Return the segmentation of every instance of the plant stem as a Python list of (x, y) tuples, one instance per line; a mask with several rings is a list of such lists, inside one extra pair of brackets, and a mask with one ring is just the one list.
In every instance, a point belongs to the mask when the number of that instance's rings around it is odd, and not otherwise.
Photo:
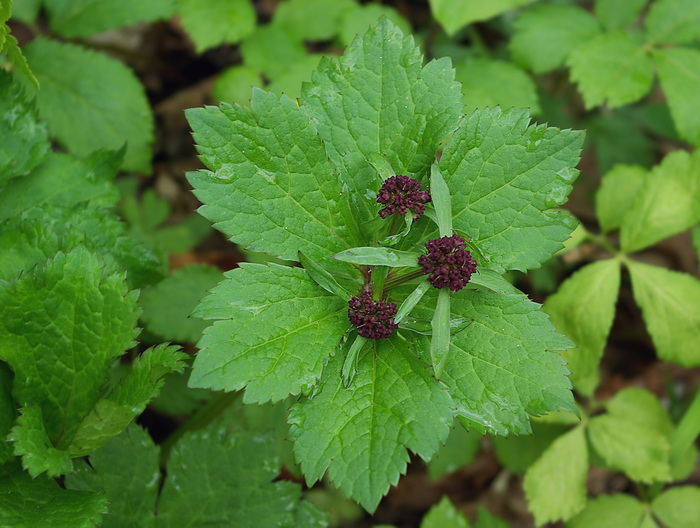
[(391, 278), (387, 280), (384, 286), (384, 291), (387, 291), (391, 289), (423, 275), (422, 269), (417, 269), (403, 275), (396, 276)]
[(243, 391), (236, 391), (232, 392), (223, 392), (216, 395), (203, 406), (194, 415), (171, 434), (165, 440), (160, 446), (160, 463), (161, 467), (165, 467), (171, 451), (175, 445), (186, 433), (202, 429), (213, 422), (217, 418), (232, 404), (242, 397)]

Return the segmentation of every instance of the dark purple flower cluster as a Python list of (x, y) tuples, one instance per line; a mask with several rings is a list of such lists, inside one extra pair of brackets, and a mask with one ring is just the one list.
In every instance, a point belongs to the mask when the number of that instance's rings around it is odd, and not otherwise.
[(428, 281), (436, 288), (448, 288), (455, 292), (460, 290), (469, 282), (471, 275), (476, 271), (476, 264), (466, 246), (465, 240), (457, 235), (428, 241), (425, 245), (428, 251), (428, 255), (421, 255), (418, 260), (424, 274), (428, 274)]
[(373, 300), (370, 291), (365, 291), (358, 296), (352, 297), (349, 301), (349, 320), (354, 326), (358, 328), (358, 334), (363, 337), (371, 339), (380, 339), (389, 337), (399, 326), (393, 320), (398, 310), (396, 304)]
[(378, 212), (383, 219), (397, 212), (402, 215), (406, 214), (410, 209), (414, 214), (414, 220), (418, 220), (426, 210), (424, 204), (432, 200), (428, 190), (421, 190), (421, 186), (420, 182), (411, 177), (400, 175), (396, 175), (387, 179), (380, 189), (376, 201), (378, 203), (384, 204), (386, 206)]

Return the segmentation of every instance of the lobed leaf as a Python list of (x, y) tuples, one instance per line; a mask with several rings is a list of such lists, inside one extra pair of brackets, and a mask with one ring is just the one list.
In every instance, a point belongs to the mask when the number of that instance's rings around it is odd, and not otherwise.
[(499, 271), (510, 269), (522, 270), (537, 267), (561, 248), (575, 226), (573, 218), (566, 212), (550, 210), (563, 204), (578, 173), (575, 169), (583, 139), (582, 133), (569, 130), (560, 130), (542, 125), (529, 125), (528, 111), (512, 109), (505, 111), (495, 108), (476, 112), (465, 119), (444, 150), (439, 167), (451, 190), (454, 228), (467, 233), (490, 259), (486, 267)]

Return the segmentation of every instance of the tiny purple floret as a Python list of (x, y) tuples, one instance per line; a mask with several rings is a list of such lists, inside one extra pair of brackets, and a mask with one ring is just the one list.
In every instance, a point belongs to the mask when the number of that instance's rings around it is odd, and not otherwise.
[(373, 300), (370, 291), (365, 291), (358, 296), (354, 296), (348, 301), (349, 309), (348, 313), (350, 322), (358, 329), (358, 334), (363, 337), (371, 339), (381, 339), (389, 337), (399, 326), (393, 321), (397, 311), (397, 304)]
[(386, 206), (378, 212), (383, 219), (395, 213), (405, 215), (410, 209), (414, 214), (413, 220), (418, 220), (423, 214), (425, 210), (424, 204), (431, 201), (431, 196), (427, 190), (421, 190), (421, 185), (419, 181), (411, 177), (400, 175), (390, 177), (386, 180), (380, 189), (377, 197), (376, 202)]
[(448, 288), (455, 292), (464, 288), (469, 281), (471, 276), (476, 270), (476, 263), (467, 249), (465, 240), (457, 235), (452, 235), (429, 241), (425, 244), (428, 254), (419, 256), (418, 262), (424, 274), (427, 274), (429, 283), (436, 288)]

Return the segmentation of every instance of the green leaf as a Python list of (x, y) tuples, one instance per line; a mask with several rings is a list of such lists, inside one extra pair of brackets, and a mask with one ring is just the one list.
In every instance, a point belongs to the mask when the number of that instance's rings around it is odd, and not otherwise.
[(298, 250), (317, 260), (358, 244), (358, 228), (347, 201), (347, 194), (341, 194), (337, 178), (328, 162), (324, 147), (312, 124), (295, 102), (284, 96), (280, 100), (273, 94), (255, 88), (251, 103), (252, 111), (242, 107), (226, 105), (189, 110), (187, 114), (203, 160), (215, 173), (204, 171), (188, 174), (196, 195), (204, 204), (200, 212), (234, 241), (254, 251), (262, 251), (290, 260), (296, 260)]
[(579, 426), (556, 439), (526, 473), (523, 485), (529, 504), (529, 510), (533, 513), (537, 525), (560, 520), (568, 521), (586, 506), (586, 478), (588, 467), (588, 455), (583, 425)]
[(108, 30), (140, 22), (149, 22), (171, 16), (175, 10), (175, 0), (151, 0), (144, 2), (137, 0), (44, 0), (50, 24), (52, 30), (66, 37), (87, 37)]
[(0, 21), (0, 53), (4, 54), (7, 58), (8, 62), (29, 80), (35, 89), (39, 87), (38, 81), (31, 70), (20, 48), (17, 40), (10, 32), (9, 27), (5, 25), (4, 21)]
[(430, 188), (432, 202), (435, 208), (436, 218), (439, 231), (440, 237), (452, 236), (453, 231), (452, 224), (452, 209), (450, 192), (437, 164), (431, 165)]
[(390, 248), (380, 247), (356, 247), (334, 254), (333, 258), (340, 261), (360, 265), (399, 267), (417, 267), (419, 254), (411, 252), (395, 250)]
[(316, 383), (326, 362), (349, 324), (347, 320), (347, 303), (327, 293), (310, 280), (303, 269), (270, 265), (243, 264), (239, 268), (226, 273), (227, 280), (222, 282), (202, 301), (193, 314), (204, 319), (222, 319), (206, 330), (198, 345), (199, 351), (194, 364), (189, 386), (233, 391), (246, 387), (245, 401), (252, 402), (278, 401), (292, 394), (303, 392)]
[(113, 360), (133, 345), (137, 315), (135, 294), (127, 292), (122, 274), (110, 274), (109, 268), (84, 248), (79, 247), (67, 254), (60, 253), (43, 267), (14, 281), (0, 285), (0, 300), (4, 313), (0, 326), (0, 358), (8, 362), (15, 373), (13, 393), (18, 402), (26, 406), (34, 404), (40, 406), (47, 436), (56, 449), (67, 449), (83, 418), (100, 398), (103, 383)]
[(93, 409), (81, 423), (69, 447), (71, 455), (88, 454), (105, 444), (108, 440), (122, 432), (134, 418), (143, 412), (147, 404), (157, 396), (164, 382), (164, 376), (174, 372), (181, 372), (184, 367), (185, 354), (179, 351), (179, 347), (162, 344), (148, 349), (135, 360), (128, 372), (106, 399), (99, 400)]
[(595, 5), (595, 12), (596, 16), (605, 29), (610, 32), (618, 30), (624, 30), (638, 19), (642, 10), (647, 3), (647, 0), (627, 0), (623, 1), (615, 0), (596, 0)]
[(408, 295), (399, 307), (396, 315), (394, 319), (395, 323), (399, 324), (408, 316), (425, 294), (431, 287), (430, 283), (426, 280), (424, 280), (416, 286), (415, 290)]
[(254, 7), (249, 0), (210, 0), (203, 2), (196, 0), (179, 0), (179, 7), (178, 11), (182, 25), (193, 40), (198, 54), (208, 49), (225, 43), (234, 44), (245, 38), (254, 31), (256, 23), (256, 15)]
[(474, 528), (510, 528), (510, 524), (500, 519), (492, 514), (482, 506), (478, 507), (477, 519), (474, 525)]
[(468, 115), (476, 110), (496, 106), (504, 108), (529, 108), (531, 113), (538, 115), (541, 111), (535, 85), (528, 74), (510, 62), (476, 57), (470, 57), (456, 65), (457, 72), (456, 79), (462, 83), (464, 113)]
[(456, 31), (464, 26), (475, 22), (484, 21), (511, 9), (531, 2), (533, 0), (492, 0), (488, 2), (483, 2), (472, 0), (430, 0), (431, 10), (435, 18), (443, 27), (449, 35), (453, 35)]
[(395, 8), (389, 5), (382, 5), (375, 3), (360, 5), (356, 4), (354, 8), (346, 10), (342, 13), (340, 23), (340, 41), (344, 46), (348, 46), (359, 36), (365, 35), (370, 28), (381, 18), (385, 18), (397, 27), (405, 34), (410, 34), (412, 30), (411, 26), (405, 18), (403, 18)]
[(62, 489), (53, 479), (38, 478), (33, 479), (25, 472), (13, 466), (5, 466), (0, 474), (0, 525), (15, 528), (92, 528), (100, 524), (102, 514), (107, 511), (107, 499), (101, 494)]
[(566, 63), (571, 69), (571, 79), (577, 84), (583, 96), (587, 110), (606, 103), (610, 109), (637, 101), (647, 94), (651, 87), (654, 73), (652, 62), (644, 46), (634, 35), (621, 31), (600, 35), (574, 48)]
[(205, 294), (224, 278), (220, 270), (211, 266), (202, 264), (196, 264), (177, 269), (168, 277), (156, 285), (146, 289), (142, 292), (140, 303), (143, 308), (142, 319), (148, 331), (165, 340), (179, 342), (195, 343), (201, 336), (202, 332), (211, 323), (188, 317)]
[(300, 250), (297, 257), (311, 279), (317, 284), (330, 293), (335, 295), (344, 301), (348, 301), (351, 297), (350, 293), (346, 290), (336, 281), (335, 277), (319, 264), (305, 256)]
[(267, 88), (272, 91), (278, 94), (284, 94), (292, 98), (297, 99), (301, 94), (302, 84), (311, 81), (313, 73), (316, 69), (323, 55), (319, 54), (310, 54), (305, 56), (297, 62), (290, 64), (288, 68), (271, 82), (269, 84)]
[(430, 343), (430, 356), (436, 378), (440, 379), (450, 352), (450, 308), (451, 292), (446, 289), (441, 289), (438, 294), (438, 298), (437, 303), (431, 323), (432, 337)]
[(317, 127), (330, 159), (354, 198), (355, 217), (361, 226), (377, 218), (377, 207), (372, 196), (378, 190), (379, 182), (374, 169), (368, 161), (373, 154), (382, 154), (398, 174), (427, 174), (441, 140), (456, 124), (461, 108), (459, 87), (448, 59), (433, 61), (422, 68), (422, 57), (411, 36), (405, 38), (400, 30), (385, 18), (363, 36), (354, 41), (337, 63), (328, 59), (322, 60), (311, 84), (304, 85), (300, 102)]
[(341, 376), (344, 388), (347, 389), (351, 386), (358, 369), (358, 365), (359, 357), (363, 350), (369, 343), (368, 339), (358, 335), (347, 350), (341, 371)]
[(643, 520), (647, 514), (647, 507), (634, 497), (623, 494), (615, 494), (611, 495), (602, 495), (589, 501), (583, 511), (567, 523), (567, 528), (644, 528)]
[(443, 496), (441, 500), (436, 506), (432, 507), (424, 517), (419, 528), (469, 528), (469, 522), (462, 512), (456, 509), (447, 496)]
[(447, 439), (444, 444), (430, 461), (427, 466), (428, 472), (431, 479), (435, 479), (450, 474), (467, 465), (472, 461), (479, 450), (481, 445), (482, 436), (474, 431), (467, 431), (462, 427), (458, 425), (451, 430)]
[(555, 440), (564, 434), (568, 428), (560, 424), (543, 423), (538, 420), (532, 422), (532, 435), (502, 437), (498, 436), (491, 438), (494, 450), (500, 464), (510, 472), (521, 475), (525, 473), (528, 468), (536, 462)]
[(646, 20), (646, 28), (648, 41), (653, 44), (666, 43), (678, 44), (689, 42), (700, 38), (700, 5), (693, 0), (657, 0), (650, 7)]
[(545, 73), (562, 66), (572, 51), (580, 45), (590, 40), (600, 33), (600, 27), (596, 19), (579, 6), (559, 4), (538, 4), (523, 11), (515, 22), (515, 32), (509, 44), (510, 51), (516, 63), (536, 73)]
[(20, 415), (7, 438), (8, 441), (14, 442), (14, 454), (22, 457), (23, 466), (33, 478), (44, 472), (50, 477), (55, 477), (65, 474), (70, 473), (73, 468), (71, 457), (68, 452), (54, 448), (52, 440), (48, 436), (43, 421), (41, 409), (36, 405), (20, 408)]
[(565, 351), (561, 354), (568, 364), (573, 385), (583, 395), (591, 397), (599, 382), (599, 365), (615, 315), (616, 304), (620, 283), (620, 265), (617, 260), (609, 259), (592, 263), (582, 268), (560, 285), (559, 290), (547, 299), (543, 309), (551, 316), (551, 321), (558, 330), (566, 335), (576, 344), (578, 348)]
[(262, 86), (263, 82), (261, 77), (257, 70), (249, 66), (243, 65), (237, 65), (223, 71), (216, 79), (213, 87), (212, 96), (217, 100), (221, 102), (244, 104), (248, 104), (250, 102), (252, 87), (257, 86)]
[(0, 466), (12, 458), (13, 458), (13, 449), (11, 443), (5, 440), (15, 420), (17, 414), (16, 410), (17, 406), (12, 396), (12, 372), (5, 363), (0, 362)]
[(658, 72), (661, 84), (671, 111), (675, 127), (681, 137), (696, 147), (700, 147), (700, 119), (694, 110), (700, 102), (700, 97), (697, 88), (700, 83), (700, 51), (695, 49), (677, 48), (655, 50), (653, 55)]
[(627, 264), (631, 275), (633, 291), (635, 300), (642, 310), (643, 317), (660, 359), (673, 362), (688, 367), (700, 365), (700, 351), (697, 346), (698, 335), (700, 335), (700, 281), (690, 275), (636, 262), (630, 261)]
[(45, 124), (37, 119), (35, 105), (31, 102), (26, 101), (22, 90), (17, 82), (13, 82), (12, 77), (4, 71), (0, 71), (0, 186), (15, 177), (27, 174), (45, 158), (50, 149), (50, 145)]
[(572, 343), (555, 331), (547, 316), (523, 294), (497, 294), (465, 290), (451, 299), (451, 314), (464, 314), (472, 321), (463, 330), (452, 336), (450, 353), (441, 379), (446, 383), (457, 406), (457, 415), (466, 427), (501, 435), (531, 433), (529, 415), (540, 415), (559, 408), (575, 411), (575, 405), (563, 361), (559, 355), (549, 351), (567, 349)]
[(625, 216), (632, 206), (635, 198), (644, 185), (648, 175), (644, 168), (632, 165), (617, 165), (603, 176), (601, 184), (596, 194), (596, 214), (603, 232), (609, 232), (619, 228), (622, 224)]
[(273, 24), (287, 32), (298, 40), (315, 41), (331, 40), (339, 31), (341, 17), (345, 11), (357, 7), (353, 0), (336, 0), (332, 2), (325, 0), (289, 0), (279, 4), (274, 13)]
[(7, 184), (0, 194), (0, 221), (19, 216), (25, 211), (34, 207), (48, 205), (69, 208), (85, 202), (97, 205), (110, 206), (118, 201), (118, 193), (111, 181), (111, 173), (99, 170), (98, 162), (95, 158), (81, 161), (64, 154), (52, 153), (44, 163), (22, 178), (16, 178)]
[(454, 228), (466, 232), (489, 259), (487, 267), (500, 271), (508, 269), (524, 270), (538, 266), (561, 248), (575, 226), (575, 222), (567, 212), (550, 210), (563, 204), (578, 173), (575, 168), (584, 136), (579, 132), (549, 128), (544, 125), (529, 125), (528, 111), (495, 108), (476, 112), (464, 120), (445, 149), (439, 164), (442, 174), (451, 190)]
[(286, 72), (290, 65), (303, 61), (306, 55), (304, 45), (295, 39), (288, 33), (274, 26), (258, 26), (255, 31), (242, 41), (240, 48), (245, 64), (259, 71), (269, 79), (274, 80)]
[(667, 490), (660, 495), (656, 497), (652, 503), (652, 512), (669, 528), (693, 528), (700, 516), (700, 488), (693, 486), (679, 486)]
[(381, 498), (405, 470), (409, 458), (406, 448), (428, 461), (447, 436), (452, 422), (451, 401), (443, 386), (432, 377), (429, 367), (401, 342), (398, 336), (376, 341), (376, 348), (368, 349), (359, 359), (359, 366), (352, 389), (343, 389), (340, 371), (343, 359), (336, 354), (324, 371), (319, 392), (295, 405), (288, 420), (292, 424), (290, 436), (294, 441), (295, 452), (309, 485), (320, 479), (327, 470), (330, 481), (372, 513), (375, 509)]
[(667, 237), (682, 232), (700, 221), (700, 151), (696, 151), (692, 155), (680, 150), (667, 155), (659, 165), (653, 168), (626, 213), (622, 221), (620, 236), (622, 251), (631, 252), (646, 248)]
[(654, 422), (668, 422), (668, 417), (655, 396), (640, 389), (626, 389), (617, 393), (607, 404), (607, 414), (591, 418), (588, 429), (591, 442), (596, 451), (610, 468), (622, 471), (634, 481), (648, 484), (657, 481), (665, 482), (671, 479), (669, 460), (669, 442), (667, 436), (657, 427), (653, 427)]
[(132, 72), (121, 63), (105, 55), (68, 43), (39, 38), (32, 41), (23, 48), (30, 66), (41, 84), (41, 89), (36, 92), (37, 105), (41, 117), (47, 121), (50, 132), (73, 153), (79, 156), (86, 156), (99, 149), (118, 149), (128, 142), (123, 164), (123, 169), (151, 173), (151, 144), (153, 140), (153, 117), (143, 87)]
[(12, 3), (12, 18), (20, 21), (26, 24), (31, 24), (36, 19), (42, 0), (14, 0)]

